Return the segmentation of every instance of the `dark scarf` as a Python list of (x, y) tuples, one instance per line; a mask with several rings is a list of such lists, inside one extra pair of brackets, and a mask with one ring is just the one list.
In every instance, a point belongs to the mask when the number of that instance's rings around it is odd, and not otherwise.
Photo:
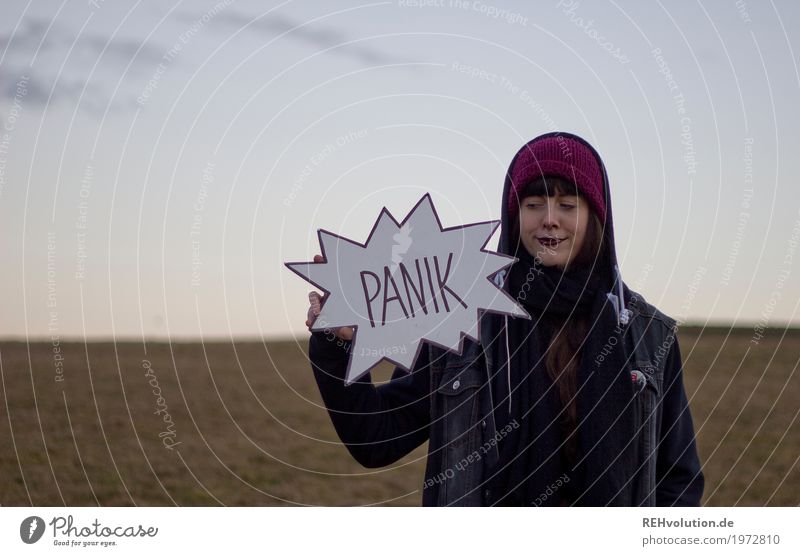
[[(631, 477), (635, 468), (633, 449), (634, 426), (630, 407), (633, 391), (615, 310), (605, 295), (613, 285), (611, 274), (588, 268), (564, 272), (554, 267), (544, 267), (525, 252), (511, 268), (508, 278), (508, 292), (522, 303), (531, 316), (531, 320), (509, 317), (507, 330), (511, 369), (502, 330), (494, 342), (496, 371), (492, 379), (498, 429), (507, 431), (500, 442), (500, 460), (486, 477), (499, 505), (569, 505), (594, 506), (631, 504)], [(586, 319), (587, 335), (580, 352), (576, 380), (577, 429), (572, 431), (574, 452), (567, 451), (566, 413), (557, 388), (545, 370), (544, 353), (553, 335), (564, 323), (569, 326), (578, 318)], [(496, 330), (502, 329), (503, 318), (495, 316)], [(605, 359), (598, 365), (595, 358), (602, 353)], [(511, 390), (509, 409), (509, 369)]]

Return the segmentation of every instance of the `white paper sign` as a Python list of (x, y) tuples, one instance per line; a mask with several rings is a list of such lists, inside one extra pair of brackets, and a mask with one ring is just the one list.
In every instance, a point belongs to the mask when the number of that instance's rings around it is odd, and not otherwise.
[(491, 276), (517, 259), (482, 249), (501, 222), (491, 221), (443, 229), (430, 197), (426, 193), (400, 224), (384, 207), (364, 245), (323, 230), (318, 231), (324, 263), (304, 262), (286, 263), (287, 267), (328, 294), (312, 331), (351, 326), (355, 328), (345, 383), (351, 384), (384, 358), (410, 371), (425, 340), (448, 350), (461, 353), (464, 335), (480, 342), (478, 322), (479, 312), (487, 311), (527, 318), (531, 318), (509, 295), (490, 280)]

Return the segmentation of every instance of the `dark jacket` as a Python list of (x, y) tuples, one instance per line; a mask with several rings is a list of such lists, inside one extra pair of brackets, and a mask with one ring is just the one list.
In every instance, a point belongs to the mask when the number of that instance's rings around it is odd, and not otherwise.
[[(498, 461), (498, 442), (511, 431), (495, 427), (491, 380), (501, 362), (492, 361), (492, 350), (465, 337), (463, 352), (459, 355), (430, 345), (422, 350), (411, 374), (397, 368), (390, 383), (374, 387), (368, 374), (348, 387), (343, 386), (351, 343), (324, 332), (313, 332), (308, 351), (315, 377), (337, 433), (355, 459), (368, 468), (390, 465), (429, 439), (427, 467), (423, 487), (423, 505), (488, 505), (494, 502), (484, 473)], [(677, 340), (675, 322), (623, 285), (617, 267), (607, 175), (599, 155), (594, 153), (603, 171), (608, 210), (605, 242), (609, 246), (606, 266), (617, 274), (615, 296), (624, 298), (619, 311), (625, 308), (628, 316), (620, 321), (632, 379), (631, 402), (627, 407), (634, 415), (637, 434), (632, 438), (640, 463), (624, 499), (635, 505), (700, 505), (704, 482), (695, 443), (694, 429), (683, 384), (682, 363)], [(502, 203), (502, 228), (497, 252), (510, 254), (511, 240), (507, 203)], [(480, 324), (482, 340), (498, 337), (492, 319), (484, 316)], [(508, 198), (510, 184), (507, 176), (502, 199)], [(503, 286), (502, 275), (496, 283)]]
[[(367, 374), (351, 386), (343, 386), (351, 343), (322, 332), (316, 332), (311, 335), (309, 353), (315, 377), (337, 433), (354, 458), (365, 467), (380, 467), (392, 464), (429, 439), (428, 458), (423, 488), (423, 505), (484, 505), (491, 493), (486, 492), (482, 472), (497, 460), (497, 443), (504, 431), (496, 431), (491, 409), (493, 405), (487, 379), (489, 362), (478, 344), (467, 340), (462, 354), (458, 355), (433, 347), (423, 350), (412, 374), (396, 368), (391, 382), (375, 387)], [(627, 305), (633, 312), (625, 333), (631, 352), (631, 373), (640, 378), (632, 404), (640, 428), (635, 441), (641, 454), (641, 465), (633, 485), (634, 505), (683, 506), (700, 505), (704, 482), (696, 449), (693, 424), (683, 384), (681, 357), (675, 332), (675, 322), (644, 301), (639, 295), (626, 289)]]

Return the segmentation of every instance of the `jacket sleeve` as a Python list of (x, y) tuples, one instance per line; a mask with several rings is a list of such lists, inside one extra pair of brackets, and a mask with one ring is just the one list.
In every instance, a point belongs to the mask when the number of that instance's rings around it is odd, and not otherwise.
[(704, 477), (697, 452), (694, 427), (683, 382), (682, 358), (676, 337), (665, 360), (663, 407), (656, 467), (656, 506), (699, 506), (704, 490)]
[(344, 379), (353, 343), (322, 332), (313, 332), (309, 342), (309, 355), (314, 375), (336, 432), (353, 457), (363, 466), (372, 468), (389, 465), (406, 455), (429, 438), (430, 400), (429, 374), (427, 348), (421, 351), (412, 373), (396, 368), (390, 381), (377, 387), (372, 384), (370, 374), (365, 375), (349, 386), (345, 386)]

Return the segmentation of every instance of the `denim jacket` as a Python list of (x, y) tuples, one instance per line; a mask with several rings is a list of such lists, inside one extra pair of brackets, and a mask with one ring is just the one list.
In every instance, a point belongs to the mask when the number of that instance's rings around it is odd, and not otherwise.
[[(510, 431), (496, 430), (488, 378), (495, 364), (489, 351), (466, 338), (461, 355), (430, 346), (423, 349), (411, 374), (396, 368), (391, 382), (374, 387), (368, 374), (347, 388), (343, 382), (350, 343), (317, 331), (311, 337), (309, 353), (316, 379), (337, 433), (356, 460), (366, 467), (388, 466), (428, 440), (428, 457), (423, 487), (423, 506), (463, 505), (468, 506), (486, 505), (490, 495), (484, 485), (484, 471), (498, 460), (498, 441)], [(626, 289), (631, 315), (624, 332), (630, 358), (637, 436), (635, 440), (640, 456), (632, 492), (633, 506), (700, 505), (704, 481), (696, 448), (693, 424), (683, 384), (681, 359), (676, 336), (676, 323), (635, 293)]]

